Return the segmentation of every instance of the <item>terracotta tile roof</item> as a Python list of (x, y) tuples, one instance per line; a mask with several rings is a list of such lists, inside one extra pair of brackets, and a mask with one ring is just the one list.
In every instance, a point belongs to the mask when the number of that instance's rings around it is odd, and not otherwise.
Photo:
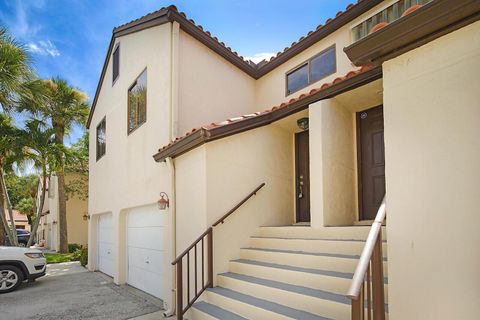
[(330, 18), (299, 39), (268, 60), (264, 60), (256, 64), (249, 60), (247, 60), (229, 47), (223, 42), (204, 29), (201, 25), (197, 25), (194, 20), (188, 18), (184, 12), (179, 12), (175, 5), (168, 6), (119, 26), (113, 29), (112, 36), (95, 94), (92, 104), (91, 110), (87, 122), (87, 127), (90, 127), (91, 122), (107, 67), (116, 37), (133, 32), (141, 30), (168, 22), (177, 21), (182, 29), (211, 49), (252, 77), (257, 79), (266, 74), (288, 60), (322, 39), (347, 23), (369, 10), (384, 0), (359, 0), (355, 3), (349, 4), (344, 11), (339, 11), (334, 18)]
[(335, 84), (340, 83), (347, 79), (370, 70), (372, 67), (365, 66), (358, 69), (350, 71), (343, 76), (335, 78), (332, 82), (325, 83), (318, 87), (311, 90), (307, 93), (302, 94), (295, 98), (290, 99), (289, 101), (265, 110), (228, 119), (220, 122), (216, 122), (196, 128), (194, 128), (190, 131), (172, 141), (168, 144), (160, 148), (158, 152), (162, 152), (169, 148), (170, 148), (199, 130), (209, 131), (219, 127), (227, 127), (245, 120), (281, 110), (296, 102), (300, 102), (305, 99), (321, 91), (326, 89)]
[[(308, 37), (317, 31), (328, 26), (333, 21), (349, 10), (355, 7), (356, 4), (350, 3), (345, 9), (345, 11), (338, 11), (334, 18), (328, 18), (324, 24), (319, 24), (315, 29), (308, 32), (307, 35), (301, 37), (296, 41), (292, 42), (291, 45), (286, 47), (268, 60), (264, 60), (256, 64), (250, 60), (247, 60), (229, 47), (225, 45), (225, 43), (221, 41), (216, 37), (212, 35), (209, 31), (205, 30), (202, 25), (197, 24), (193, 19), (189, 19), (185, 13), (178, 10), (176, 6), (172, 5), (165, 7), (136, 19), (116, 27), (113, 29), (113, 33), (122, 31), (136, 24), (147, 22), (167, 13), (169, 11), (177, 12), (184, 18), (188, 20), (191, 24), (214, 40), (237, 56), (240, 59), (256, 67), (264, 66), (265, 64), (278, 58), (292, 48), (298, 45)], [(368, 0), (358, 0), (357, 3), (359, 3)]]

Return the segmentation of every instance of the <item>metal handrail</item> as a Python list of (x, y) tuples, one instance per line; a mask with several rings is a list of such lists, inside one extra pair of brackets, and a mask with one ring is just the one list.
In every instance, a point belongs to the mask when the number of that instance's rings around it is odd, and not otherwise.
[[(382, 239), (381, 230), (383, 221), (386, 216), (386, 199), (384, 197), (373, 222), (354, 274), (351, 285), (347, 293), (347, 297), (352, 300), (352, 319), (362, 319), (365, 311), (364, 301), (367, 300), (367, 306), (370, 320), (370, 313), (373, 307), (373, 319), (385, 319), (384, 298), (384, 289), (382, 243)], [(364, 299), (364, 285), (365, 281), (367, 286), (367, 295)], [(372, 293), (372, 299), (370, 296)]]
[[(262, 188), (266, 185), (262, 183), (253, 191), (243, 199), (205, 231), (170, 264), (176, 266), (176, 286), (177, 284), (176, 294), (177, 306), (176, 311), (178, 320), (182, 320), (185, 313), (208, 287), (213, 287), (213, 227), (223, 223), (226, 218), (228, 217), (239, 208)], [(190, 300), (190, 251), (194, 250), (193, 255), (194, 253), (194, 298)], [(186, 291), (187, 303), (185, 308), (183, 304), (183, 263), (185, 256), (187, 260), (186, 265), (187, 269), (186, 286)], [(197, 279), (198, 275), (198, 261), (197, 256), (198, 246), (201, 253), (201, 286), (200, 291), (197, 286), (200, 279)], [(207, 257), (206, 261), (207, 271), (207, 282), (204, 278), (205, 272), (204, 243), (206, 239), (207, 243)]]
[(223, 224), (225, 219), (228, 217), (240, 207), (254, 195), (262, 188), (265, 186), (265, 183), (262, 183), (253, 191), (248, 195), (234, 207), (223, 216), (215, 222), (212, 226), (213, 227), (214, 227), (222, 223)]

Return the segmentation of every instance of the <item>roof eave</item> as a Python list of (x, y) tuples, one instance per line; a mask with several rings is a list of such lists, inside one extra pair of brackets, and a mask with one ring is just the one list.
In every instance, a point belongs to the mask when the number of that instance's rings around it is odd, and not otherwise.
[(344, 49), (348, 57), (356, 66), (379, 65), (385, 61), (391, 59), (444, 35), (476, 21), (480, 19), (480, 1), (476, 0), (435, 0), (425, 5), (379, 30), (352, 44)]
[(204, 128), (160, 150), (153, 156), (156, 162), (164, 161), (168, 157), (175, 158), (195, 148), (208, 142), (264, 126), (284, 118), (307, 108), (311, 104), (321, 100), (333, 97), (337, 95), (364, 85), (382, 77), (382, 67), (376, 67), (343, 80), (337, 83), (334, 83), (325, 88), (303, 98), (290, 103), (285, 107), (277, 109), (271, 112), (265, 113), (226, 125), (214, 127), (209, 129)]

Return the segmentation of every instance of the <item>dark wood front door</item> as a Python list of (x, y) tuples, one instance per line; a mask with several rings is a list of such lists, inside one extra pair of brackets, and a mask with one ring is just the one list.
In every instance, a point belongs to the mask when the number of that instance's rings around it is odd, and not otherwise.
[(309, 176), (310, 178), (309, 169), (309, 135), (308, 131), (303, 131), (295, 135), (296, 180), (296, 222), (310, 222), (310, 193)]
[(385, 193), (385, 164), (384, 141), (384, 131), (383, 106), (379, 106), (374, 108), (357, 113), (358, 145), (359, 198), (360, 219), (365, 220), (372, 220), (374, 219)]

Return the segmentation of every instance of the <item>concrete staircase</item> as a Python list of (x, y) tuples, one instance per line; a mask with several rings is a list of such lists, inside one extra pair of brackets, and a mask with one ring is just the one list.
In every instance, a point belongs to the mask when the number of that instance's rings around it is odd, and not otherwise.
[[(370, 227), (335, 227), (316, 230), (309, 227), (290, 226), (288, 227), (262, 227), (251, 237), (249, 247), (240, 249), (240, 259), (230, 261), (228, 272), (217, 275), (217, 286), (207, 290), (191, 309), (188, 318), (193, 320), (210, 319), (238, 320), (243, 319), (294, 319), (309, 320), (332, 319), (351, 319), (351, 310), (350, 301), (345, 295), (349, 286)], [(386, 240), (384, 240), (383, 251), (386, 258)], [(385, 260), (384, 265), (385, 278), (388, 272)], [(387, 282), (385, 282), (385, 294), (387, 295)]]

